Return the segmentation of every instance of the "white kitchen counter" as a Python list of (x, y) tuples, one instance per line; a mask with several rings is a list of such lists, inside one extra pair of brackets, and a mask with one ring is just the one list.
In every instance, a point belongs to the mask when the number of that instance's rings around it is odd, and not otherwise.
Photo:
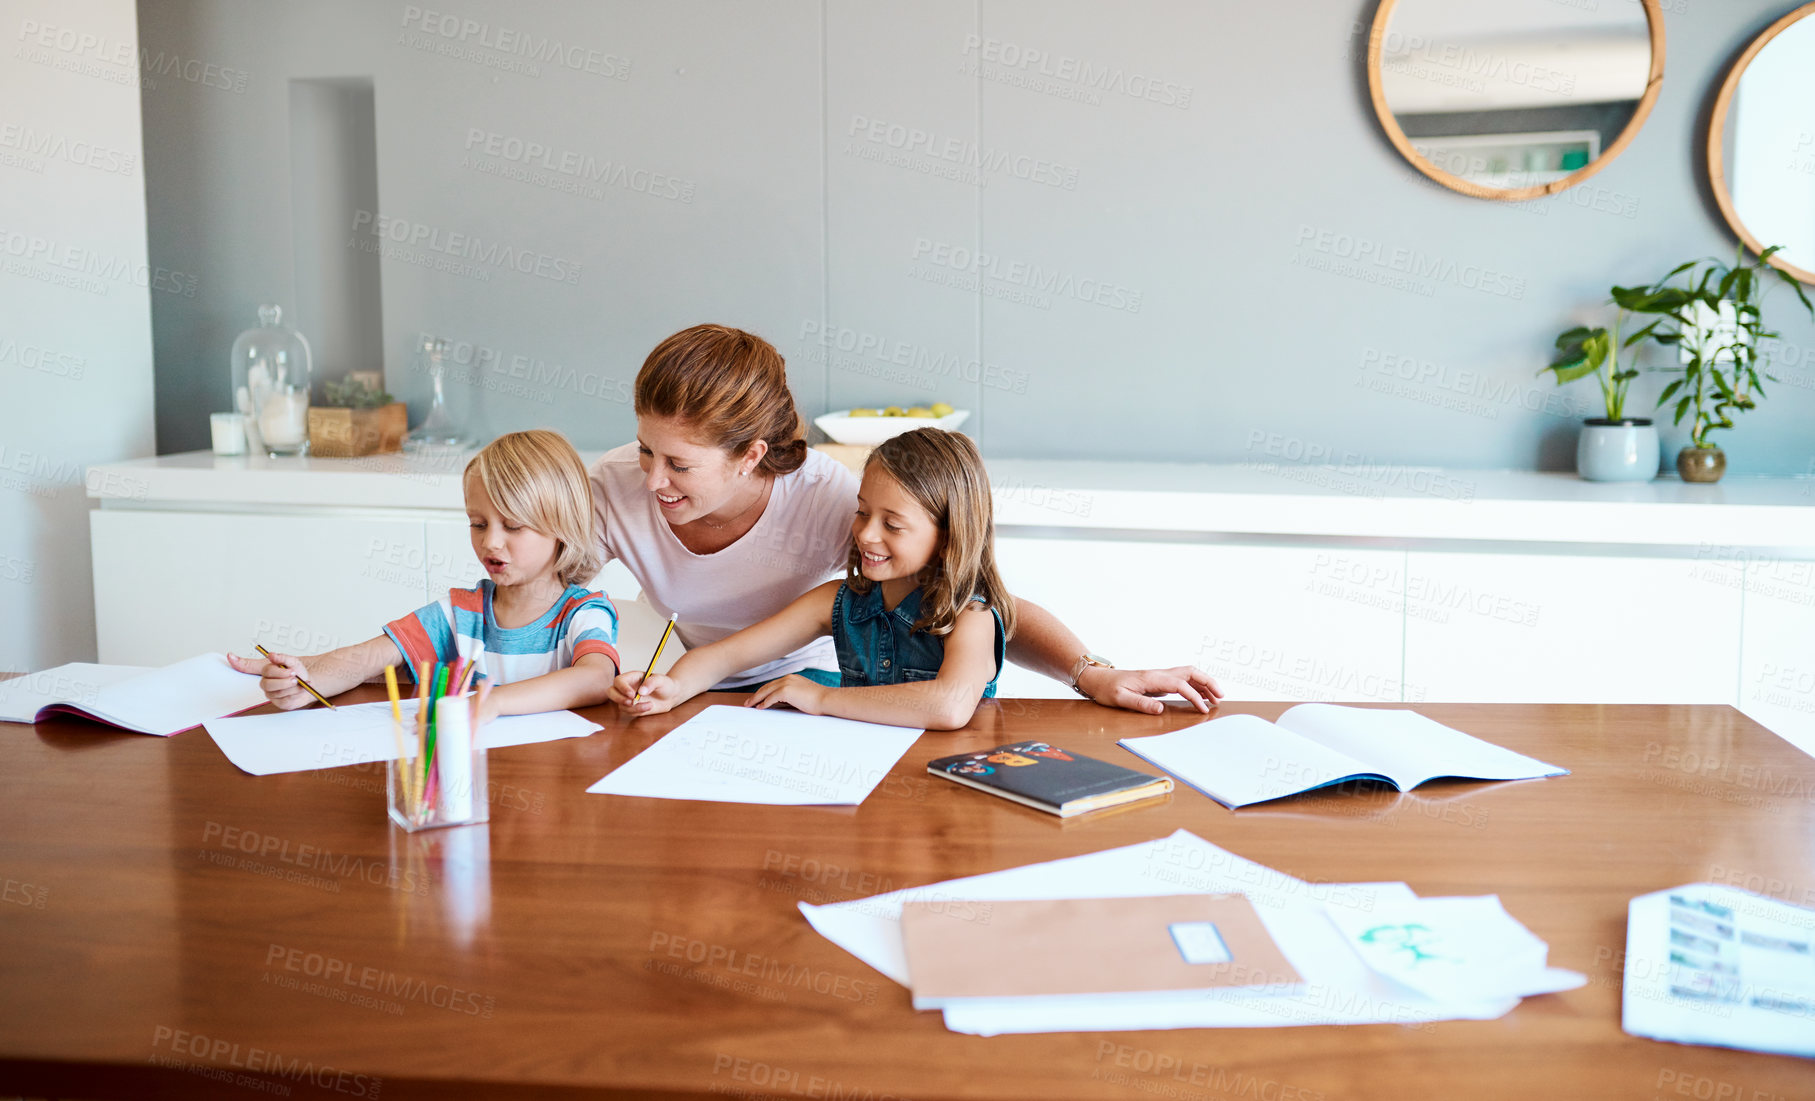
[[(1197, 464), (993, 459), (989, 465), (996, 494), (998, 527), (1310, 537), (1796, 549), (1815, 551), (1815, 478), (1731, 476), (1714, 485), (1692, 485), (1667, 477), (1647, 483), (1602, 484), (1583, 481), (1572, 474), (1400, 467), (1325, 467), (1288, 463)], [(471, 452), (376, 456), (358, 459), (217, 457), (205, 450), (90, 467), (88, 493), (105, 507), (144, 505), (267, 510), (314, 508), (462, 511), (460, 474)], [(601, 453), (582, 453), (589, 465)]]
[[(1626, 703), (1731, 702), (1807, 748), (1815, 745), (1815, 478), (1732, 477), (1707, 487), (1664, 478), (1645, 484), (1593, 484), (1564, 473), (1310, 466), (1288, 462), (1221, 464), (994, 460), (1000, 566), (1012, 591), (1049, 609), (1096, 651), (1135, 668), (1201, 664), (1237, 699)], [(90, 467), (88, 482), (100, 660), (119, 664), (160, 664), (208, 650), (249, 647), (251, 640), (305, 655), (371, 637), (382, 624), (477, 578), (459, 480), (470, 453), (338, 459), (219, 458), (196, 452)], [(652, 649), (663, 618), (635, 598), (640, 586), (620, 562), (594, 580), (625, 612), (620, 641), (632, 655)], [(1065, 686), (1010, 665), (999, 683), (1003, 696), (1066, 694)]]

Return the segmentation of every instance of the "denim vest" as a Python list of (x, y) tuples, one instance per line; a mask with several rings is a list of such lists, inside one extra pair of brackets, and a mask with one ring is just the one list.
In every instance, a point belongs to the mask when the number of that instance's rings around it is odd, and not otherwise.
[[(892, 610), (884, 609), (881, 585), (875, 583), (867, 593), (859, 594), (843, 583), (836, 593), (832, 614), (832, 631), (843, 687), (887, 685), (936, 679), (944, 657), (944, 638), (911, 629), (919, 614), (922, 590), (916, 588)], [(989, 608), (995, 622), (995, 674), (984, 689), (983, 698), (994, 697), (1005, 654), (1005, 633), (999, 611)]]

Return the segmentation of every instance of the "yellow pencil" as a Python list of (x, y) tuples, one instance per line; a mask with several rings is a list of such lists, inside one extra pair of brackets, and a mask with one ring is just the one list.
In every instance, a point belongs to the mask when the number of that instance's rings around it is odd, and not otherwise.
[(412, 771), (403, 734), (399, 692), (394, 665), (387, 665), (385, 669), (385, 679), (394, 722), (393, 729), (397, 752), (397, 766), (403, 782), (403, 794), (406, 804), (414, 806), (414, 796), (411, 775)]
[(460, 682), (453, 692), (456, 697), (464, 696), (476, 680), (477, 673), (480, 657), (484, 652), (483, 643), (478, 643), (474, 655), (468, 661), (462, 673)]
[(659, 641), (644, 677), (640, 682), (631, 702), (631, 707), (640, 701), (641, 692), (649, 676), (653, 674), (654, 666), (659, 660), (660, 655), (668, 637), (675, 627), (677, 613), (671, 613), (671, 617)]
[[(298, 684), (329, 709), (337, 709), (331, 702), (304, 679), (298, 676)], [(255, 643), (255, 648), (265, 657), (275, 663), (275, 659), (267, 649), (260, 644)]]

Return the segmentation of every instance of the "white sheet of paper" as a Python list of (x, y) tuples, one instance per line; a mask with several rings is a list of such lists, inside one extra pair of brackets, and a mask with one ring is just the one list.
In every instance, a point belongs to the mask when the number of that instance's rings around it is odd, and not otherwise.
[[(65, 666), (46, 671), (46, 675), (72, 668), (103, 671), (95, 675), (92, 691), (78, 686), (77, 697), (70, 705), (81, 712), (128, 730), (165, 737), (222, 716), (233, 714), (265, 702), (256, 676), (233, 670), (223, 654), (210, 652), (159, 669), (141, 670), (134, 676), (117, 676), (118, 666)], [(39, 704), (41, 708), (60, 702), (53, 700)], [(33, 673), (27, 679), (45, 676)]]
[(1261, 994), (1235, 989), (1188, 997), (1139, 995), (959, 999), (944, 1009), (945, 1024), (954, 1031), (979, 1035), (1034, 1032), (1415, 1022), (1455, 1018), (1492, 1019), (1512, 1010), (1519, 998), (1504, 997), (1442, 1003), (1402, 986), (1369, 968), (1346, 944), (1326, 912), (1330, 907), (1365, 913), (1416, 897), (1405, 884), (1310, 884), (1232, 854), (1181, 829), (1168, 838), (824, 906), (798, 905), (815, 930), (896, 982), (909, 985), (899, 923), (902, 905), (909, 900), (942, 901), (986, 921), (989, 900), (1148, 896), (1181, 893), (1242, 893), (1249, 897), (1277, 944), (1306, 981), (1303, 990), (1288, 994)]
[(1453, 1002), (1495, 997), (1520, 997), (1571, 989), (1585, 984), (1587, 976), (1547, 966), (1548, 945), (1505, 911), (1497, 896), (1422, 898), (1391, 904), (1368, 914), (1342, 908), (1328, 913), (1352, 949), (1377, 971), (1436, 1000)]
[[(328, 709), (317, 706), (302, 710), (211, 720), (205, 724), (208, 734), (232, 763), (253, 776), (331, 768), (395, 759), (397, 752), (388, 700)], [(480, 743), (488, 749), (585, 736), (601, 727), (569, 710), (539, 714), (499, 717), (481, 731)], [(418, 701), (410, 699), (402, 705), (407, 731), (412, 728)]]
[(1622, 1003), (1622, 1028), (1630, 1034), (1661, 1040), (1815, 1057), (1815, 911), (1731, 887), (1699, 882), (1640, 896), (1630, 902)]
[(773, 805), (856, 805), (861, 803), (925, 731), (784, 710), (714, 705), (701, 711), (587, 789), (589, 793)]

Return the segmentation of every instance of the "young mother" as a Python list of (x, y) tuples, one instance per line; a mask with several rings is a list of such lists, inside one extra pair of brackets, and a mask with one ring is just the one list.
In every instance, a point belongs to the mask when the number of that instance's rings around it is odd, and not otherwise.
[[(606, 453), (590, 470), (594, 507), (605, 557), (623, 560), (657, 613), (677, 615), (677, 632), (688, 648), (705, 645), (759, 621), (844, 569), (858, 489), (858, 478), (838, 462), (806, 446), (803, 424), (788, 389), (783, 358), (771, 344), (747, 332), (717, 325), (700, 325), (675, 334), (653, 349), (635, 381), (637, 441)], [(1203, 712), (1221, 695), (1214, 681), (1193, 666), (1161, 670), (1121, 670), (1092, 654), (1049, 612), (1025, 600), (1017, 601), (1018, 627), (1007, 647), (1008, 659), (1061, 681), (1101, 704), (1158, 714), (1164, 706), (1154, 697), (1177, 693)], [(790, 673), (830, 685), (840, 683), (832, 640), (823, 637), (784, 658), (733, 674), (718, 689), (749, 689)]]

